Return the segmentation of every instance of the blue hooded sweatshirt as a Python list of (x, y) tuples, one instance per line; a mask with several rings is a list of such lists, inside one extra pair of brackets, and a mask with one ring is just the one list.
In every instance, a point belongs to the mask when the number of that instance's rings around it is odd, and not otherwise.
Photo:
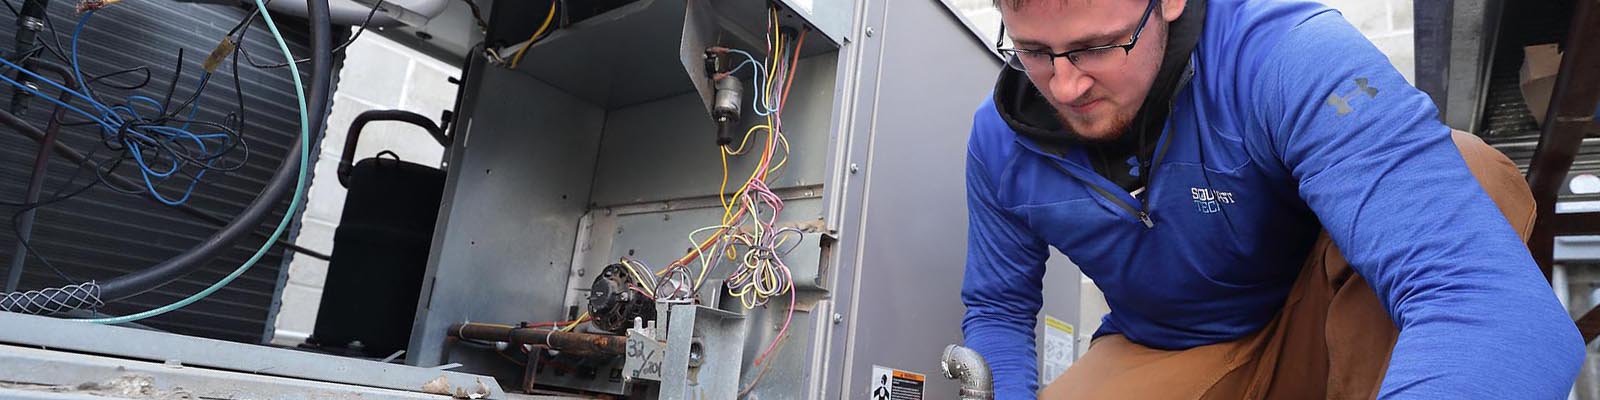
[(1096, 171), (1084, 146), (1052, 147), (1030, 134), (1018, 101), (1038, 101), (1035, 89), (1015, 72), (1005, 72), (993, 96), (975, 112), (966, 170), (970, 227), (963, 297), (965, 343), (989, 360), (999, 400), (1034, 399), (1038, 388), (1034, 335), (1049, 245), (1064, 253), (1103, 290), (1111, 310), (1096, 335), (1121, 334), (1136, 343), (1159, 349), (1183, 349), (1239, 339), (1262, 328), (1278, 313), (1320, 230), (1326, 230), (1354, 270), (1367, 279), (1400, 332), (1379, 396), (1385, 399), (1559, 399), (1567, 396), (1585, 354), (1582, 339), (1517, 235), (1468, 170), (1429, 98), (1406, 82), (1384, 55), (1335, 11), (1312, 1), (1190, 0), (1207, 8), (1183, 78), (1171, 86), (1144, 189), (1138, 198)]

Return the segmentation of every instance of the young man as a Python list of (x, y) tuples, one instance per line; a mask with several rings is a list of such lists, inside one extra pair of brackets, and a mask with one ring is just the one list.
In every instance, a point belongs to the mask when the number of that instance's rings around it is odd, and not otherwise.
[[(1001, 49), (1008, 60), (990, 100), (977, 111), (969, 144), (967, 175), (971, 236), (964, 288), (966, 343), (989, 360), (999, 399), (1238, 399), (1242, 398), (1565, 399), (1585, 355), (1582, 340), (1523, 245), (1533, 217), (1531, 196), (1511, 162), (1470, 135), (1456, 134), (1439, 122), (1429, 97), (1410, 86), (1381, 53), (1333, 10), (1314, 2), (1281, 0), (996, 0), (1013, 47)], [(1048, 245), (1068, 255), (1104, 292), (1111, 309), (1087, 354), (1040, 394), (1033, 338)]]

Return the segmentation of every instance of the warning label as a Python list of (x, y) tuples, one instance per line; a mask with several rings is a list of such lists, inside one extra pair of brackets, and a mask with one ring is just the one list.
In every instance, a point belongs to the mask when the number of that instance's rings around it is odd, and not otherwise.
[(920, 400), (924, 398), (925, 375), (901, 370), (874, 365), (871, 383), (871, 400)]
[(1075, 339), (1073, 326), (1046, 314), (1044, 321), (1045, 325), (1041, 342), (1043, 349), (1041, 353), (1042, 365), (1039, 376), (1042, 385), (1047, 385), (1067, 370), (1073, 362), (1076, 354), (1074, 347)]

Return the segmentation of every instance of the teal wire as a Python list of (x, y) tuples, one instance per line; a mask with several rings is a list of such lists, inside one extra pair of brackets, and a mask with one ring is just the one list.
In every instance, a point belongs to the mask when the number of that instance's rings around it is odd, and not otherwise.
[[(301, 149), (299, 156), (300, 167), (296, 188), (291, 203), (282, 220), (271, 235), (257, 251), (254, 255), (230, 274), (202, 291), (174, 303), (159, 308), (120, 317), (92, 319), (79, 319), (79, 321), (103, 324), (116, 324), (136, 321), (160, 315), (189, 305), (212, 294), (242, 275), (262, 258), (288, 227), (297, 209), (301, 206), (308, 168), (308, 153), (310, 137), (308, 107), (298, 68), (285, 40), (269, 12), (263, 11), (261, 14), (285, 57), (293, 80), (299, 106), (301, 129)], [(259, 10), (267, 10), (264, 0), (254, 0)]]

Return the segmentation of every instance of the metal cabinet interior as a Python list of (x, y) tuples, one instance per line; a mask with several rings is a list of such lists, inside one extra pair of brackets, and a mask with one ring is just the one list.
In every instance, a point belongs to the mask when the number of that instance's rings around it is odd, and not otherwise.
[[(683, 24), (657, 16), (683, 15), (684, 0), (653, 0), (588, 20), (533, 46), (522, 69), (472, 68), (457, 123), (464, 128), (449, 157), (452, 161), (407, 363), (423, 366), (462, 362), (464, 371), (491, 374), (508, 383), (519, 380), (516, 367), (482, 351), (447, 344), (445, 328), (457, 322), (557, 321), (573, 318), (582, 293), (600, 270), (624, 254), (659, 265), (683, 255), (691, 229), (718, 224), (722, 211), (717, 201), (721, 171), (711, 118), (677, 57), (679, 37), (608, 34), (607, 21), (627, 20), (641, 30), (673, 31), (649, 24)], [(817, 263), (815, 288), (797, 290), (795, 320), (766, 380), (753, 391), (762, 398), (856, 398), (867, 394), (873, 366), (886, 366), (934, 376), (943, 346), (960, 342), (960, 288), (966, 239), (964, 168), (966, 139), (973, 112), (985, 98), (1001, 63), (943, 3), (906, 0), (859, 0), (848, 6), (850, 26), (837, 43), (818, 36), (803, 50), (783, 124), (791, 148), (788, 164), (770, 183), (788, 204), (779, 221), (815, 232), (798, 250)], [(745, 343), (743, 351), (741, 388), (759, 375), (751, 360), (774, 336), (788, 304), (786, 300), (744, 312)], [(1051, 260), (1045, 314), (1076, 322), (1079, 274), (1061, 257)], [(617, 36), (637, 41), (625, 47), (664, 46), (668, 48), (586, 56), (595, 64), (561, 65), (569, 49), (598, 48)], [(747, 34), (730, 24), (723, 38), (735, 47), (753, 48)], [(756, 165), (752, 156), (729, 160), (736, 181)], [(956, 392), (953, 383), (930, 379), (929, 397)], [(647, 87), (613, 87), (644, 75)], [(746, 111), (742, 128), (765, 122)], [(804, 16), (785, 19), (785, 25), (799, 26)]]

